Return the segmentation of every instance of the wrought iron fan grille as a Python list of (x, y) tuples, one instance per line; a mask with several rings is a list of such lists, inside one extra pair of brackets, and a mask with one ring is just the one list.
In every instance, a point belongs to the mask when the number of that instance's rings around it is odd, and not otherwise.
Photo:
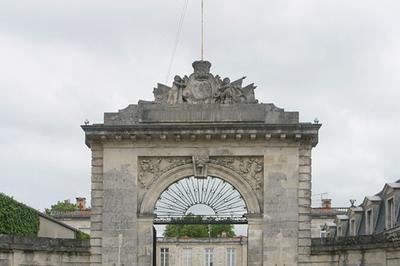
[[(240, 193), (229, 183), (219, 178), (214, 177), (200, 178), (192, 177), (182, 179), (172, 184), (162, 193), (155, 206), (155, 224), (184, 223), (230, 223), (239, 224), (248, 223), (245, 214), (247, 213), (246, 205)], [(189, 216), (195, 216), (197, 219), (184, 219)]]

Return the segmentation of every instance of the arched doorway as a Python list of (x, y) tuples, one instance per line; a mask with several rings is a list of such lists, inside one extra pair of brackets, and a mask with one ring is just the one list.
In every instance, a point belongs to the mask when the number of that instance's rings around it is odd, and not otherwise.
[(204, 178), (198, 178), (191, 176), (179, 180), (170, 185), (160, 196), (155, 205), (153, 224), (157, 227), (156, 234), (164, 237), (154, 238), (153, 251), (153, 265), (161, 266), (174, 265), (223, 265), (243, 265), (243, 261), (247, 259), (242, 257), (247, 253), (247, 208), (242, 196), (231, 184), (220, 178), (211, 176)]
[[(231, 170), (219, 165), (208, 164), (208, 176), (204, 178), (193, 177), (193, 166), (190, 164), (177, 167), (156, 178), (154, 183), (150, 186), (142, 201), (141, 208), (142, 215), (149, 222), (157, 226), (159, 231), (160, 226), (192, 224), (207, 226), (209, 228), (208, 245), (204, 244), (204, 239), (187, 239), (173, 243), (169, 242), (170, 245), (174, 244), (182, 246), (183, 241), (185, 248), (181, 250), (182, 257), (167, 260), (172, 252), (169, 248), (156, 247), (156, 238), (153, 234), (153, 265), (180, 265), (185, 258), (192, 258), (191, 248), (195, 245), (198, 250), (192, 254), (202, 254), (201, 262), (193, 256), (194, 265), (200, 264), (211, 265), (222, 262), (225, 266), (229, 260), (241, 261), (233, 265), (247, 265), (248, 257), (248, 244), (247, 237), (256, 238), (251, 244), (261, 247), (260, 236), (254, 233), (254, 229), (259, 229), (254, 222), (254, 216), (261, 220), (258, 200), (250, 185), (240, 176)], [(228, 237), (223, 233), (217, 236), (225, 238), (211, 240), (216, 236), (211, 234), (212, 228), (219, 225), (234, 227), (238, 237)], [(214, 249), (210, 243), (214, 241), (219, 243), (218, 249)], [(224, 241), (229, 244), (223, 247)], [(160, 263), (162, 259), (164, 264)]]

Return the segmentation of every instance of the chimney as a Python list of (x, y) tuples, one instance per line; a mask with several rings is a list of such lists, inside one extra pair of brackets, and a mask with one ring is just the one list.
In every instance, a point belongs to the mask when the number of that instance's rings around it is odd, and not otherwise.
[(322, 206), (320, 207), (327, 209), (331, 209), (331, 201), (333, 200), (329, 199), (321, 199), (321, 202)]
[(76, 206), (79, 210), (83, 210), (86, 209), (86, 198), (84, 197), (77, 197), (76, 200)]

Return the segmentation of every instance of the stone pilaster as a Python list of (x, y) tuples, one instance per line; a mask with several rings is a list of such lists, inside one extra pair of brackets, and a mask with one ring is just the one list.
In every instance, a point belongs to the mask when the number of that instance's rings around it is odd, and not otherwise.
[(263, 265), (262, 261), (263, 257), (263, 219), (261, 215), (248, 215), (248, 241), (247, 245), (248, 249), (248, 254), (252, 255), (248, 257), (247, 266), (261, 266)]
[(93, 143), (91, 145), (92, 156), (91, 171), (91, 234), (90, 242), (91, 248), (91, 265), (102, 265), (102, 219), (103, 197), (103, 148), (101, 144)]
[(299, 151), (299, 183), (298, 190), (299, 218), (298, 241), (298, 265), (309, 265), (311, 249), (311, 151), (312, 147), (307, 145), (301, 145)]
[(153, 216), (147, 216), (145, 217), (139, 217), (138, 222), (138, 229), (140, 233), (138, 237), (138, 265), (153, 265), (153, 255), (152, 257), (153, 252), (156, 252), (156, 250), (153, 251)]

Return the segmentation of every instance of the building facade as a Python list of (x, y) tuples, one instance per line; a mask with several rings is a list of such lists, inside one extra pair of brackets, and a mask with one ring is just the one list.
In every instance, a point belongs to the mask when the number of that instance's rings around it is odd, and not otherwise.
[(86, 234), (90, 235), (90, 208), (86, 208), (86, 198), (80, 197), (76, 197), (76, 210), (72, 211), (52, 211), (51, 216), (55, 219), (61, 222), (79, 230)]
[(329, 237), (334, 237), (338, 238), (343, 237), (352, 237), (370, 235), (377, 235), (387, 233), (392, 233), (400, 230), (400, 180), (393, 183), (386, 183), (381, 191), (372, 196), (366, 196), (363, 201), (359, 206), (351, 206), (346, 213), (342, 214), (336, 216), (334, 222), (326, 226), (326, 227), (329, 232)]
[(206, 265), (243, 266), (247, 266), (247, 237), (236, 237), (234, 238), (178, 238), (157, 238), (157, 266), (186, 266)]

